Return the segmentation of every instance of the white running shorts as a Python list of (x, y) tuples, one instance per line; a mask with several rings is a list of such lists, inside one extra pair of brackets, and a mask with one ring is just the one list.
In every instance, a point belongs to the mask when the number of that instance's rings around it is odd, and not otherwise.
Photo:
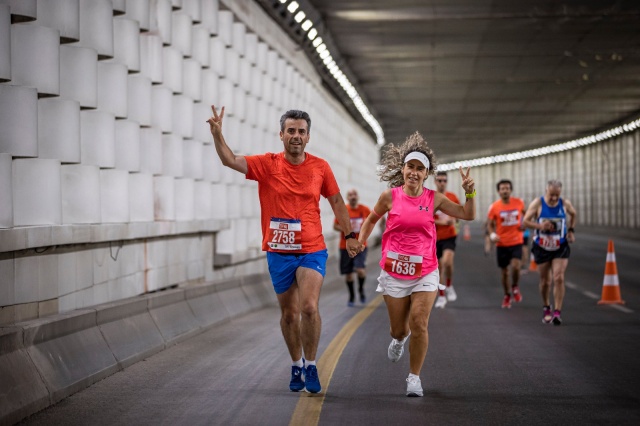
[(439, 288), (443, 289), (446, 288), (439, 283), (439, 269), (437, 269), (432, 272), (419, 278), (407, 280), (399, 279), (391, 276), (384, 270), (382, 270), (378, 278), (378, 284), (376, 292), (396, 298), (401, 298), (409, 296), (415, 292), (432, 292), (438, 290)]

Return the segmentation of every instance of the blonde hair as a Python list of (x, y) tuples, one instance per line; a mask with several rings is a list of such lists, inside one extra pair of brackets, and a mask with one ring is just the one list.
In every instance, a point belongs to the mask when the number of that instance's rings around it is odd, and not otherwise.
[(391, 144), (386, 147), (383, 152), (378, 173), (381, 181), (387, 181), (390, 188), (401, 186), (405, 183), (402, 171), (404, 164), (404, 158), (411, 152), (419, 152), (425, 155), (428, 159), (430, 163), (430, 167), (427, 171), (425, 182), (429, 175), (434, 175), (437, 168), (437, 162), (434, 153), (420, 133), (416, 132), (409, 136), (402, 145), (398, 146)]

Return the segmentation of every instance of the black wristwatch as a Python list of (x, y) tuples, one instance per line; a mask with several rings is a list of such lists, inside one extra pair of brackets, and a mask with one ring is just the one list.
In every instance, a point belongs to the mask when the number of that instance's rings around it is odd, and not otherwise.
[(351, 232), (351, 233), (345, 235), (344, 238), (346, 240), (354, 238), (355, 240), (356, 236), (355, 232)]

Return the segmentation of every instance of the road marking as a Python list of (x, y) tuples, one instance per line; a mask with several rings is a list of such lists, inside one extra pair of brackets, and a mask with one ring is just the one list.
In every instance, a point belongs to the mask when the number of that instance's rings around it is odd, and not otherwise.
[[(573, 283), (569, 282), (565, 282), (565, 286), (570, 289), (578, 291), (584, 295), (594, 300), (599, 300), (601, 296), (590, 291), (581, 289), (580, 287)], [(634, 313), (634, 310), (620, 305), (614, 304), (608, 304), (605, 306), (610, 306), (610, 307), (618, 310), (625, 313)]]
[(328, 391), (331, 379), (340, 357), (346, 346), (355, 332), (383, 301), (383, 297), (379, 295), (347, 322), (330, 343), (318, 362), (318, 370), (320, 382), (322, 386), (322, 392), (317, 394), (302, 392), (299, 399), (289, 424), (291, 426), (315, 426), (318, 424), (320, 415), (326, 392)]

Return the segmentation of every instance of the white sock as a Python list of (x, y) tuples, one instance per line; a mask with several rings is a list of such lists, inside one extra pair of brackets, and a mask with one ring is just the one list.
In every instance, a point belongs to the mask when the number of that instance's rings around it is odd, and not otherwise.
[(303, 359), (301, 358), (300, 360), (293, 362), (293, 366), (295, 366), (301, 368), (304, 366)]
[(408, 378), (414, 378), (420, 380), (419, 376), (412, 373), (409, 373)]
[(312, 365), (316, 366), (314, 365), (316, 365), (316, 361), (315, 360), (311, 361), (310, 360), (306, 360), (306, 364), (307, 366)]

